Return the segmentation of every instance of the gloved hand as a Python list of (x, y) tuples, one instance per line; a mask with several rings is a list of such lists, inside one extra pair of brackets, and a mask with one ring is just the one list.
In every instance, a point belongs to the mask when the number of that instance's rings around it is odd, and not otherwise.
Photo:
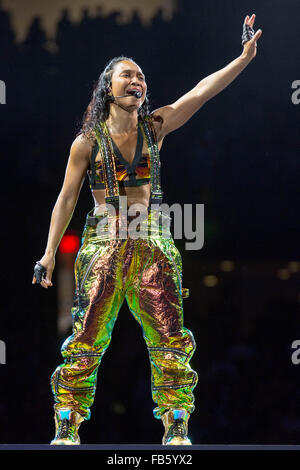
[(50, 255), (45, 255), (38, 261), (37, 261), (34, 267), (34, 273), (32, 281), (32, 284), (40, 284), (42, 287), (47, 288), (53, 285), (51, 281), (52, 273), (54, 269), (55, 264), (55, 260), (54, 256)]
[(244, 43), (250, 40), (251, 40), (254, 35), (254, 30), (249, 24), (245, 23), (243, 25), (243, 30), (241, 38), (242, 40), (242, 45), (244, 45)]
[(34, 276), (36, 279), (36, 283), (40, 283), (43, 279), (43, 275), (47, 272), (46, 268), (38, 261), (37, 261), (35, 266), (34, 269)]
[(242, 38), (241, 36), (242, 41), (243, 51), (242, 56), (248, 60), (252, 60), (256, 56), (257, 50), (257, 41), (262, 34), (262, 30), (260, 29), (255, 32), (253, 28), (256, 17), (256, 15), (254, 14), (250, 17), (247, 15), (244, 20)]

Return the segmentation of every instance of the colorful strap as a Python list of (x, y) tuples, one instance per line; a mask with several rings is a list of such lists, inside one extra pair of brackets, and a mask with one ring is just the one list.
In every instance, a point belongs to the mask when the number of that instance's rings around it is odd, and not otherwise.
[(96, 173), (95, 162), (96, 156), (98, 152), (98, 146), (96, 142), (93, 146), (92, 150), (90, 166), (90, 171), (88, 172), (89, 184), (90, 188), (93, 189), (93, 188), (97, 189), (96, 186)]
[(144, 120), (141, 123), (144, 134), (147, 144), (150, 155), (150, 179), (151, 189), (150, 200), (150, 204), (161, 204), (163, 197), (163, 193), (161, 189), (161, 183), (160, 172), (161, 164), (157, 142), (157, 138), (155, 130), (153, 123), (153, 116), (146, 116)]
[(106, 193), (105, 202), (117, 207), (119, 204), (119, 188), (116, 173), (115, 162), (113, 157), (113, 153), (112, 144), (109, 132), (105, 121), (100, 121), (95, 130), (96, 137), (100, 151), (103, 157), (105, 171), (104, 172), (104, 178)]

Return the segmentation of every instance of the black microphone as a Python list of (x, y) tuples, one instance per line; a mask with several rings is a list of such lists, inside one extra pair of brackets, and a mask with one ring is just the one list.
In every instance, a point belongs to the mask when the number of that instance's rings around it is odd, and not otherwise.
[(134, 95), (137, 99), (141, 98), (142, 94), (142, 92), (138, 91), (130, 91), (129, 94)]
[(132, 95), (136, 97), (137, 99), (141, 98), (142, 94), (142, 92), (133, 90), (132, 91), (130, 90), (126, 95), (116, 96), (108, 96), (108, 99), (111, 101), (115, 101), (115, 98), (121, 98), (126, 97)]

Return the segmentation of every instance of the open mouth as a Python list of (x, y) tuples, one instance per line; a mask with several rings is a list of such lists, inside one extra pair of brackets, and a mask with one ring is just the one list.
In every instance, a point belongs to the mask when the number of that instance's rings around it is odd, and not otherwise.
[(142, 96), (142, 91), (138, 88), (132, 88), (128, 90), (127, 89), (126, 94), (132, 95), (137, 92), (141, 94)]

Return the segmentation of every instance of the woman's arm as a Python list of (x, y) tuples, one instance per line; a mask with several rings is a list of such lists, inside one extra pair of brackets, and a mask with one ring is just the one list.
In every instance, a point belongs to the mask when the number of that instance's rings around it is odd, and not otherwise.
[[(244, 44), (242, 54), (223, 68), (201, 80), (195, 87), (172, 104), (158, 109), (153, 112), (153, 116), (160, 116), (163, 120), (159, 133), (158, 140), (161, 140), (164, 136), (180, 127), (184, 124), (208, 101), (229, 85), (244, 69), (256, 55), (256, 42), (263, 32), (259, 29), (252, 38)], [(250, 17), (246, 16), (244, 23), (252, 27), (255, 20), (255, 14)]]
[[(45, 281), (41, 281), (41, 285), (46, 288), (52, 285), (51, 279), (55, 264), (55, 258), (56, 252), (62, 237), (69, 224), (76, 206), (80, 191), (84, 181), (89, 163), (89, 159), (91, 150), (91, 144), (79, 135), (72, 144), (64, 179), (63, 185), (52, 212), (49, 231), (47, 244), (44, 255), (39, 262), (46, 270)], [(35, 276), (33, 276), (32, 284), (36, 282)]]

